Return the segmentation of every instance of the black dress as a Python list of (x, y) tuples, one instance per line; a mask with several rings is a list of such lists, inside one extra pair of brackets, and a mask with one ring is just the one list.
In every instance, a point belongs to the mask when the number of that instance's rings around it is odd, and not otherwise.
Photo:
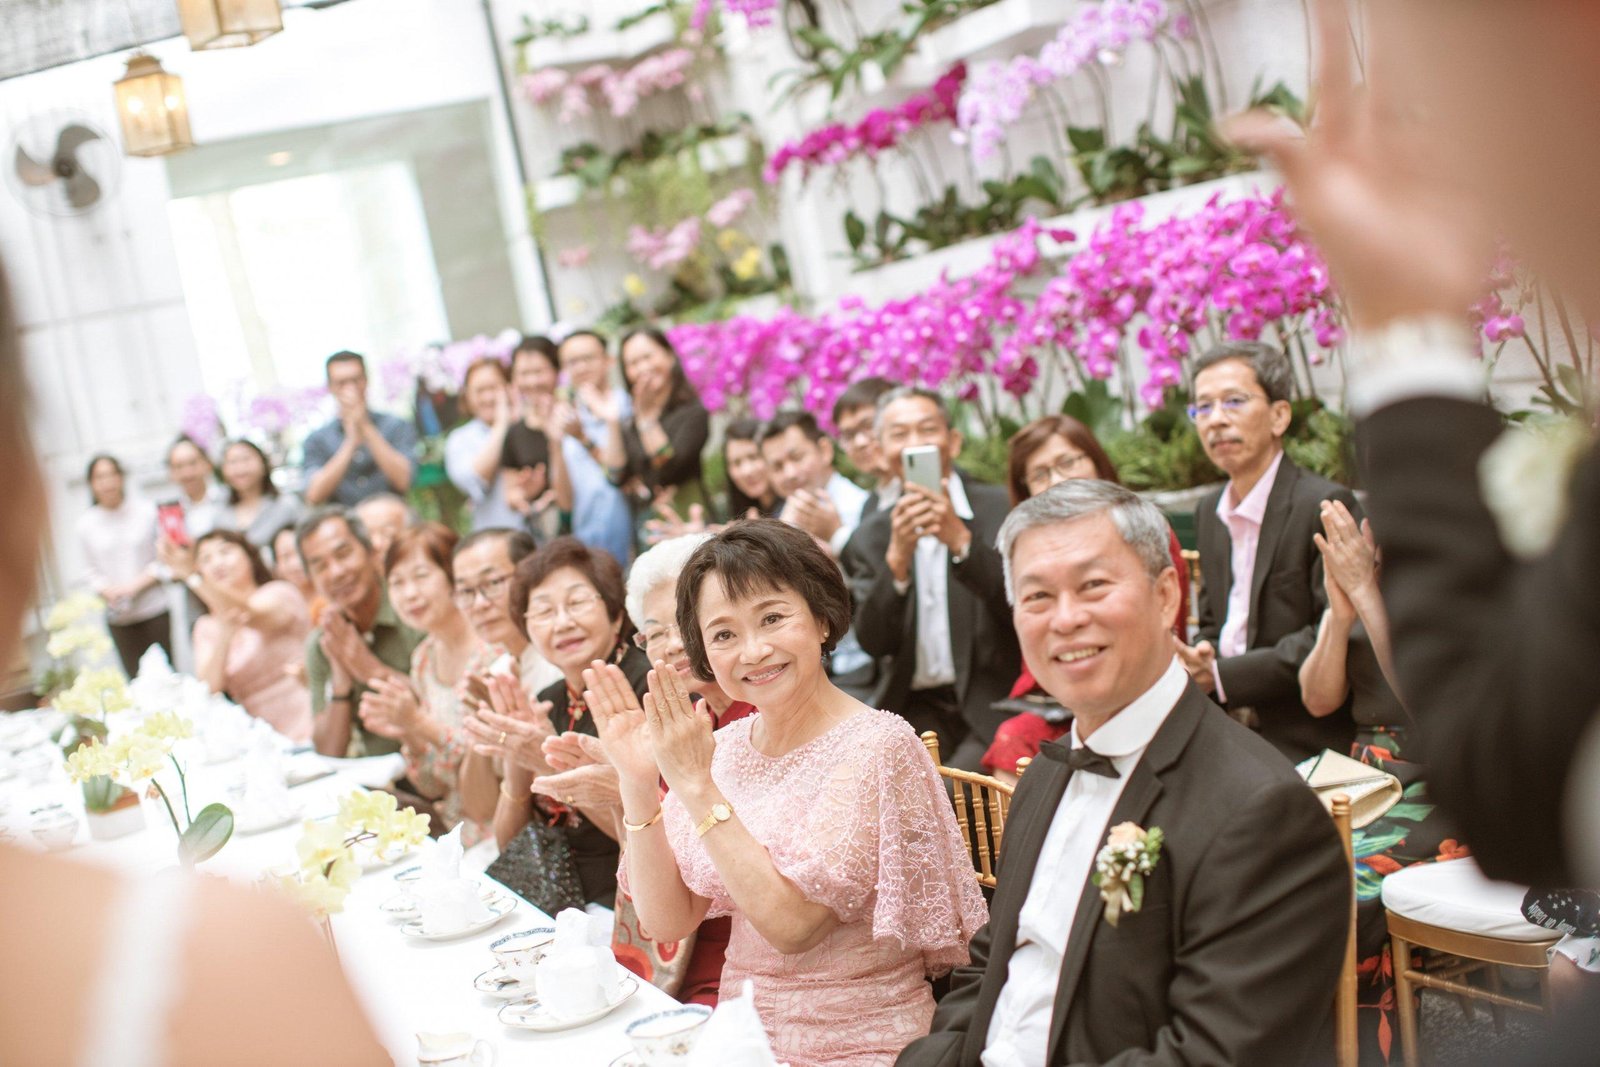
[(637, 497), (629, 497), (637, 521), (642, 520), (656, 494), (662, 489), (673, 488), (672, 508), (681, 516), (687, 519), (690, 506), (697, 504), (704, 506), (710, 502), (704, 486), (701, 455), (709, 436), (709, 415), (699, 400), (685, 400), (664, 413), (659, 422), (669, 443), (660, 456), (647, 454), (635, 421), (632, 417), (623, 424), (622, 433), (626, 465), (617, 484), (624, 485), (635, 478), (644, 491)]
[[(568, 841), (586, 902), (614, 907), (621, 845), (579, 812), (542, 797), (535, 801), (534, 818), (556, 818)], [(538, 699), (552, 703), (549, 719), (558, 732), (570, 731), (598, 736), (594, 719), (574, 696), (563, 679), (538, 693)], [(631, 642), (619, 644), (620, 660), (613, 655), (637, 696), (644, 694), (650, 662)]]

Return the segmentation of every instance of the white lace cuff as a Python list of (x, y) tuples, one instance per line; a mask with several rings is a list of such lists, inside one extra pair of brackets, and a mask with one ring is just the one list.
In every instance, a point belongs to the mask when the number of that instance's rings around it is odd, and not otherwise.
[(1351, 340), (1348, 403), (1350, 412), (1359, 418), (1401, 401), (1423, 397), (1442, 397), (1481, 401), (1487, 390), (1487, 367), (1479, 357), (1473, 337), (1464, 324), (1444, 315), (1399, 320), (1381, 329), (1355, 335)]

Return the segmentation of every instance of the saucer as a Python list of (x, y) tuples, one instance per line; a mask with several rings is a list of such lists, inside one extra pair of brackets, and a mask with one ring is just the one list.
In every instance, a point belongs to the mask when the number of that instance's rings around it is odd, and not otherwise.
[(520, 979), (507, 974), (499, 964), (474, 978), (473, 987), (481, 993), (504, 1000), (528, 999), (534, 997), (534, 986), (532, 980)]
[(255, 818), (241, 817), (236, 820), (234, 831), (236, 835), (248, 836), (264, 833), (291, 825), (299, 820), (302, 813), (299, 805), (293, 805), (291, 811), (275, 813), (266, 813)]
[(555, 1019), (542, 1009), (536, 998), (509, 1002), (498, 1011), (498, 1019), (507, 1026), (539, 1032), (553, 1032), (575, 1028), (602, 1018), (629, 999), (638, 991), (639, 985), (636, 977), (629, 975), (622, 980), (619, 994), (613, 1002), (599, 1009), (571, 1019)]
[(516, 898), (508, 895), (486, 902), (490, 915), (486, 918), (457, 931), (428, 933), (424, 931), (422, 921), (418, 919), (406, 922), (401, 928), (401, 932), (408, 936), (424, 940), (443, 941), (469, 936), (492, 927), (515, 909), (517, 902)]
[[(408, 888), (389, 898), (378, 906), (380, 911), (392, 918), (398, 920), (418, 919), (420, 915), (420, 899)], [(506, 895), (496, 886), (491, 883), (480, 883), (480, 898), (487, 904), (492, 904)]]
[(421, 865), (415, 865), (406, 868), (393, 875), (395, 881), (403, 884), (412, 883), (420, 880), (423, 875), (423, 869)]
[(630, 1050), (609, 1063), (608, 1067), (647, 1067), (645, 1061), (635, 1052)]

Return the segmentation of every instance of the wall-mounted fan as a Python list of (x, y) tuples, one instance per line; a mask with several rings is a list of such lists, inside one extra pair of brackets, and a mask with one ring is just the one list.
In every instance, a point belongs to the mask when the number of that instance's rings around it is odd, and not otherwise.
[(56, 110), (32, 116), (11, 131), (5, 155), (0, 158), (11, 193), (30, 211), (38, 215), (77, 216), (93, 210), (114, 192), (122, 161), (116, 143), (86, 115), (79, 112)]

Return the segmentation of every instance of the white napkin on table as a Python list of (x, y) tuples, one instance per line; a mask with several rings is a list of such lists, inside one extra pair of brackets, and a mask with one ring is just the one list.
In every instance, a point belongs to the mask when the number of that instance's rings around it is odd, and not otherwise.
[(623, 974), (610, 947), (609, 930), (601, 930), (584, 910), (567, 908), (555, 917), (556, 934), (552, 946), (540, 962), (535, 974), (536, 991), (540, 1002), (551, 1015), (557, 1018), (573, 1018), (614, 1003), (620, 993)]
[(245, 735), (248, 739), (248, 748), (244, 765), (244, 796), (241, 804), (242, 814), (251, 821), (265, 823), (294, 814), (295, 805), (287, 788), (282, 755), (271, 732), (251, 731)]
[(459, 875), (463, 851), (461, 843), (461, 824), (433, 843), (433, 847), (426, 852), (422, 860), (422, 873), (413, 891), (419, 899), (419, 914), (423, 929), (429, 933), (444, 933), (460, 930), (490, 917), (490, 911), (482, 899), (478, 881)]
[(251, 742), (255, 720), (246, 711), (223, 696), (208, 694), (195, 710), (188, 707), (189, 697), (185, 694), (185, 711), (197, 725), (207, 762), (215, 764), (236, 758), (249, 752), (254, 759), (255, 749)]
[(740, 997), (721, 999), (708, 1020), (686, 1062), (686, 1067), (778, 1067), (770, 1043), (755, 1006), (753, 982), (747, 979), (743, 983)]

